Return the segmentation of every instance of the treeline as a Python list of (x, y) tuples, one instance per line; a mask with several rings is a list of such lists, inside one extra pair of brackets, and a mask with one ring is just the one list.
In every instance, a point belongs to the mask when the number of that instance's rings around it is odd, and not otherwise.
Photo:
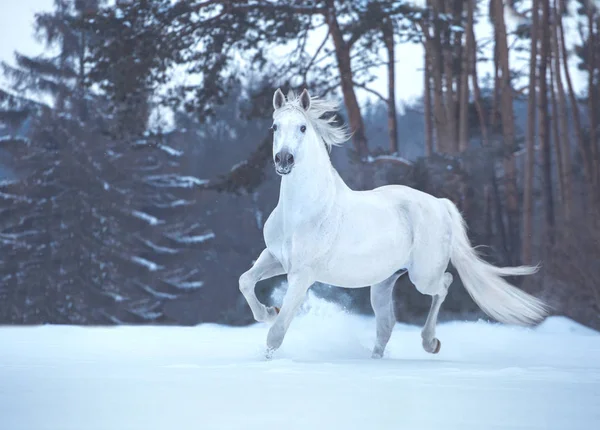
[[(206, 224), (196, 194), (200, 188), (222, 187), (224, 183), (211, 183), (183, 173), (187, 171), (185, 149), (173, 145), (184, 145), (159, 133), (148, 132), (151, 90), (144, 79), (150, 67), (128, 52), (143, 24), (143, 16), (138, 16), (137, 27), (107, 25), (101, 36), (84, 25), (84, 19), (102, 14), (98, 2), (57, 1), (55, 11), (36, 16), (36, 31), (44, 36), (48, 45), (58, 48), (58, 55), (33, 58), (17, 55), (17, 67), (4, 65), (5, 74), (14, 82), (13, 90), (0, 93), (3, 110), (0, 115), (9, 130), (17, 130), (26, 118), (28, 132), (2, 137), (2, 148), (11, 154), (17, 175), (0, 183), (0, 256), (2, 282), (0, 289), (0, 321), (4, 323), (104, 323), (177, 321), (165, 314), (165, 305), (175, 299), (188, 296), (203, 287), (206, 274), (201, 259), (214, 234)], [(89, 64), (103, 64), (91, 56), (97, 46), (113, 49), (114, 55), (104, 73), (91, 69)], [(53, 107), (18, 96), (25, 90), (52, 98)], [(92, 91), (93, 84), (102, 86), (102, 93)]]
[[(71, 321), (168, 321), (232, 320), (249, 322), (247, 310), (239, 299), (236, 280), (260, 249), (262, 223), (276, 198), (276, 188), (269, 180), (270, 144), (267, 131), (274, 88), (309, 88), (312, 94), (343, 99), (343, 117), (354, 132), (348, 151), (331, 154), (340, 171), (356, 189), (392, 182), (405, 183), (454, 200), (468, 217), (473, 241), (493, 247), (487, 256), (498, 264), (543, 263), (544, 273), (524, 288), (537, 289), (561, 311), (596, 326), (600, 309), (600, 273), (592, 261), (600, 255), (598, 220), (600, 185), (598, 118), (600, 12), (587, 0), (356, 1), (170, 0), (117, 1), (114, 6), (103, 6), (99, 0), (56, 0), (54, 12), (37, 15), (36, 30), (59, 54), (34, 58), (17, 55), (17, 67), (3, 66), (15, 87), (0, 94), (0, 119), (11, 131), (31, 120), (28, 134), (3, 138), (2, 146), (13, 153), (19, 176), (1, 185), (1, 320), (15, 322)], [(403, 116), (397, 112), (396, 90), (398, 69), (406, 66), (395, 49), (405, 42), (423, 46), (423, 98)], [(156, 116), (166, 108), (175, 111), (175, 131), (165, 132), (156, 126)], [(577, 92), (570, 67), (574, 59), (587, 77), (584, 95)], [(382, 67), (386, 72), (386, 91), (380, 94), (371, 84)], [(487, 22), (493, 30), (491, 41), (478, 38), (476, 25)], [(52, 107), (20, 97), (26, 92), (51, 97)], [(511, 64), (515, 52), (529, 57), (527, 73)], [(359, 103), (360, 93), (372, 95), (378, 103), (372, 110)], [(493, 64), (491, 81), (477, 74), (482, 62)], [(413, 114), (419, 132), (399, 125)], [(454, 311), (460, 314), (471, 307), (459, 297)], [(200, 305), (207, 315), (197, 316), (185, 303)], [(273, 57), (273, 50), (286, 46), (284, 61)], [(578, 22), (578, 34), (567, 32), (567, 23)]]

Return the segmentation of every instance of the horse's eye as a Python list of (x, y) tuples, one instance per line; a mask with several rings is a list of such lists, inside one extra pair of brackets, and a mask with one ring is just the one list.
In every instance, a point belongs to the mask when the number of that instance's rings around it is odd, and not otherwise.
[(304, 133), (305, 133), (306, 129), (306, 126), (304, 125), (303, 124), (300, 128), (301, 132)]
[(275, 131), (277, 130), (277, 125), (275, 124), (272, 125), (272, 130)]

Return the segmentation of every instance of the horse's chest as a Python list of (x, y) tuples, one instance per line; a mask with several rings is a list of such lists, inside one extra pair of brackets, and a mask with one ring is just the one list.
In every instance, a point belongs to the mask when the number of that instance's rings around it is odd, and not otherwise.
[(270, 226), (265, 225), (265, 241), (267, 246), (272, 254), (282, 265), (287, 273), (297, 268), (308, 265), (315, 266), (323, 257), (326, 253), (330, 242), (331, 232), (328, 223), (286, 223), (281, 220), (275, 220)]

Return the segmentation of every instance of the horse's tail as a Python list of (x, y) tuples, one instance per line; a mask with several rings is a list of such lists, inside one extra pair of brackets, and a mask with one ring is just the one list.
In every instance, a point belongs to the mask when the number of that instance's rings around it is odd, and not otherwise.
[(533, 274), (538, 271), (539, 266), (499, 267), (494, 266), (481, 259), (471, 245), (466, 232), (466, 224), (457, 207), (448, 199), (443, 199), (451, 216), (452, 233), (451, 262), (456, 268), (461, 279), (468, 293), (482, 310), (491, 317), (503, 323), (523, 325), (529, 325), (540, 321), (547, 315), (548, 309), (546, 304), (505, 281), (502, 277), (507, 276), (521, 276)]

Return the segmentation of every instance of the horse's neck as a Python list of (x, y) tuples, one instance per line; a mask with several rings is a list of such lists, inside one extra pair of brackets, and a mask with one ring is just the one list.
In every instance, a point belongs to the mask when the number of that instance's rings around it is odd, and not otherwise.
[(334, 169), (325, 153), (326, 160), (322, 158), (323, 154), (297, 166), (291, 175), (282, 178), (280, 189), (280, 202), (287, 216), (299, 222), (304, 218), (311, 218), (327, 211), (333, 203), (340, 188), (344, 185)]

